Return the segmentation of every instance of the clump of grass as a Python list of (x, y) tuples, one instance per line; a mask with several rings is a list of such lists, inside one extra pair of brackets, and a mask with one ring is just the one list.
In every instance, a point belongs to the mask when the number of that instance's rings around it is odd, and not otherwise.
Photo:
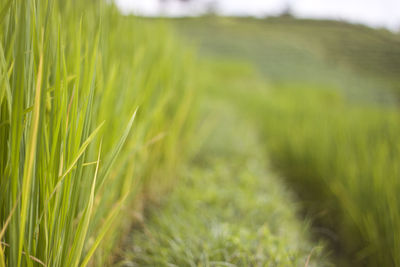
[(132, 217), (126, 215), (131, 208), (137, 192), (142, 191), (149, 197), (171, 183), (175, 168), (182, 158), (182, 147), (187, 116), (191, 103), (190, 77), (191, 55), (178, 47), (176, 40), (162, 24), (144, 24), (134, 18), (121, 16), (112, 5), (93, 1), (46, 1), (3, 1), (0, 5), (0, 240), (0, 266), (84, 266), (95, 261), (98, 266), (108, 260), (117, 241), (132, 221)]
[(395, 108), (374, 106), (361, 106), (352, 104), (336, 93), (317, 90), (282, 90), (272, 93), (261, 109), (266, 116), (259, 118), (262, 122), (267, 145), (278, 167), (298, 189), (302, 197), (306, 200), (311, 211), (316, 216), (316, 221), (336, 232), (344, 254), (355, 263), (362, 263), (372, 266), (400, 266), (399, 250), (400, 240), (400, 218), (397, 211), (400, 206), (400, 199), (398, 195), (400, 184), (398, 180), (400, 152), (398, 144), (400, 139), (399, 114)]

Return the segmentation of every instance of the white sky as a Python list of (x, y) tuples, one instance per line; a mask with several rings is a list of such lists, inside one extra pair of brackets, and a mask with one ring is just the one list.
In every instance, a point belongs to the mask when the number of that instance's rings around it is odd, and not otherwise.
[(156, 16), (162, 14), (170, 16), (199, 15), (203, 13), (207, 4), (214, 2), (217, 9), (217, 13), (223, 15), (251, 15), (259, 17), (270, 15), (279, 14), (283, 8), (290, 4), (292, 13), (299, 17), (312, 18), (325, 18), (345, 20), (352, 22), (365, 24), (375, 27), (385, 27), (394, 30), (400, 30), (400, 0), (193, 0), (193, 3), (189, 5), (183, 5), (175, 1), (170, 0), (168, 4), (162, 9), (158, 0), (115, 0), (124, 13), (133, 13), (148, 16)]

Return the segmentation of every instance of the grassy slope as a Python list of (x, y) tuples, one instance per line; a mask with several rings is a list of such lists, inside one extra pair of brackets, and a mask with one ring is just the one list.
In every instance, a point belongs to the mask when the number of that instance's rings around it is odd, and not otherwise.
[(398, 74), (400, 70), (400, 36), (396, 36), (384, 30), (377, 31), (363, 26), (351, 25), (339, 22), (299, 20), (288, 18), (272, 18), (264, 20), (226, 18), (212, 17), (206, 19), (202, 18), (194, 19), (178, 19), (173, 22), (188, 40), (197, 44), (203, 55), (221, 58), (234, 58), (253, 63), (262, 74), (263, 78), (275, 85), (300, 84), (307, 86), (315, 86), (332, 87), (351, 95), (360, 91), (364, 98), (377, 98), (376, 89), (379, 88), (379, 98), (391, 101), (390, 91), (400, 92), (400, 79)]
[(163, 203), (161, 209), (155, 208), (148, 221), (138, 230), (133, 233), (133, 250), (125, 255), (126, 259), (119, 264), (126, 266), (324, 266), (328, 265), (322, 254), (322, 246), (315, 246), (310, 240), (307, 225), (298, 219), (296, 202), (282, 183), (269, 169), (268, 160), (264, 154), (262, 142), (258, 138), (255, 126), (238, 113), (236, 103), (214, 84), (215, 79), (210, 77), (210, 67), (223, 83), (226, 74), (236, 76), (244, 81), (252, 78), (245, 75), (252, 75), (252, 71), (241, 65), (230, 62), (222, 68), (217, 68), (212, 64), (208, 64), (204, 73), (200, 70), (203, 85), (202, 92), (200, 118), (202, 122), (196, 135), (192, 139), (192, 144), (195, 148), (195, 155), (192, 163), (185, 167), (184, 178)]
[(302, 197), (307, 210), (323, 228), (315, 228), (340, 248), (348, 264), (366, 264), (372, 266), (400, 266), (398, 254), (400, 221), (396, 211), (400, 206), (397, 162), (400, 156), (399, 144), (398, 112), (391, 104), (397, 102), (395, 96), (399, 88), (399, 37), (390, 33), (341, 23), (273, 19), (265, 21), (248, 19), (212, 18), (173, 21), (190, 40), (197, 39), (204, 55), (218, 59), (235, 58), (243, 60), (254, 66), (257, 70), (251, 79), (237, 80), (240, 74), (231, 72), (227, 66), (220, 66), (226, 76), (221, 80), (221, 74), (214, 70), (214, 85), (225, 96), (234, 94), (241, 111), (249, 115), (249, 120), (255, 120), (264, 139), (264, 144), (272, 155), (275, 164), (295, 186)]

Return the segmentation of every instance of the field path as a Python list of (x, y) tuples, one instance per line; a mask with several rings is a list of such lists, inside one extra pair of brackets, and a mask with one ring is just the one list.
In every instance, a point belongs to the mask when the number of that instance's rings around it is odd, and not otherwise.
[(278, 178), (269, 170), (267, 158), (262, 151), (262, 145), (258, 139), (255, 127), (236, 113), (233, 104), (226, 100), (213, 97), (212, 99), (203, 99), (201, 108), (204, 120), (197, 134), (198, 147), (192, 161), (185, 169), (182, 179), (172, 193), (168, 195), (160, 208), (152, 209), (152, 214), (143, 229), (136, 230), (133, 234), (132, 246), (126, 255), (126, 260), (120, 266), (324, 266), (321, 254), (321, 247), (311, 243), (307, 234), (307, 226), (296, 217), (296, 206), (291, 195)]

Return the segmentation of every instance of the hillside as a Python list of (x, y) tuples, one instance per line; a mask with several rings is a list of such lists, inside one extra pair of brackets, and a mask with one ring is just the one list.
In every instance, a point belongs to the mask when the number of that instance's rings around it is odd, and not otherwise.
[(372, 97), (392, 101), (391, 92), (400, 92), (400, 35), (396, 35), (384, 30), (376, 30), (360, 25), (354, 25), (342, 22), (330, 21), (301, 20), (290, 18), (271, 18), (263, 19), (207, 17), (199, 18), (176, 19), (172, 22), (188, 41), (197, 45), (202, 55), (220, 58), (232, 58), (252, 63), (267, 82), (279, 85), (285, 84), (322, 85), (341, 90), (347, 94), (359, 92), (366, 97)]

